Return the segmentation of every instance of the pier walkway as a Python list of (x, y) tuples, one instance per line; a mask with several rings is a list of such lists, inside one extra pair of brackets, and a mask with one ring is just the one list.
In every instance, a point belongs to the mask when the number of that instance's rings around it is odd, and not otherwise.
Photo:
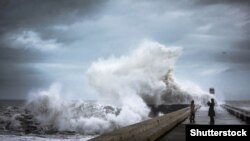
[[(234, 124), (238, 125), (242, 124), (246, 124), (245, 122), (232, 115), (225, 110), (225, 109), (220, 106), (216, 106), (218, 107), (215, 107), (216, 116), (215, 117), (215, 125), (234, 125)], [(185, 141), (185, 125), (190, 124), (189, 119), (186, 119), (185, 121), (178, 125), (173, 129), (158, 139), (157, 141), (169, 141), (173, 140), (178, 141)], [(196, 119), (194, 124), (203, 125), (208, 125), (209, 123), (208, 111), (208, 107), (201, 107), (196, 113)]]
[[(122, 128), (116, 130), (112, 132), (101, 135), (95, 138), (91, 139), (91, 141), (157, 141), (172, 141), (170, 140), (179, 141), (185, 141), (185, 125), (190, 124), (188, 119), (189, 115), (190, 109), (189, 107), (158, 117), (157, 117), (138, 123)], [(216, 106), (215, 109), (216, 114), (215, 119), (215, 125), (237, 125), (246, 124), (246, 122), (235, 116), (228, 112), (223, 104), (224, 108), (221, 106)], [(197, 109), (195, 117), (195, 124), (202, 125), (208, 125), (210, 120), (208, 116), (208, 107), (202, 107)], [(245, 117), (249, 117), (248, 113), (243, 113)], [(230, 108), (231, 111), (235, 109)]]

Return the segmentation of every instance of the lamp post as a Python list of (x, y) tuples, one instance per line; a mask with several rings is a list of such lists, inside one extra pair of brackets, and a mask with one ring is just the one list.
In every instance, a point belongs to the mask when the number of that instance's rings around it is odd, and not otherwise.
[(214, 88), (210, 88), (209, 90), (210, 94), (215, 94), (215, 89)]

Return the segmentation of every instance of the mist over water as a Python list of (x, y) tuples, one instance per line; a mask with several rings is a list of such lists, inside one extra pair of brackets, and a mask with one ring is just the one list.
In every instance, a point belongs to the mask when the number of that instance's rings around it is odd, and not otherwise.
[[(61, 97), (62, 93), (60, 84), (54, 84), (47, 90), (38, 92), (33, 98), (29, 99), (26, 108), (35, 118), (39, 123), (40, 130), (45, 131), (51, 130), (62, 131), (72, 131), (88, 135), (100, 134), (106, 132), (147, 119), (148, 119), (150, 110), (147, 105), (152, 104), (158, 105), (161, 104), (174, 104), (179, 103), (188, 104), (192, 99), (201, 104), (207, 102), (210, 96), (192, 82), (176, 82), (173, 76), (174, 65), (182, 51), (180, 47), (167, 47), (159, 43), (149, 41), (145, 41), (129, 53), (119, 57), (112, 57), (105, 59), (100, 59), (92, 63), (86, 73), (89, 84), (100, 94), (96, 102), (87, 102), (79, 100), (73, 101), (66, 100)], [(19, 126), (19, 124), (14, 125)]]

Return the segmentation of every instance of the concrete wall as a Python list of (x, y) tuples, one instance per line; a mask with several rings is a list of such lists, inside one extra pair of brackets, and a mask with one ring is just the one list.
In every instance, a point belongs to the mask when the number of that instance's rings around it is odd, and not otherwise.
[(222, 107), (223, 107), (230, 113), (234, 115), (244, 121), (248, 124), (250, 124), (250, 112), (246, 110), (241, 109), (237, 107), (235, 107), (231, 105), (223, 104)]
[(138, 123), (122, 128), (121, 128), (110, 133), (104, 134), (90, 140), (91, 141), (153, 141), (155, 140), (170, 130), (189, 116), (190, 111), (190, 107), (187, 107), (171, 113), (158, 117), (154, 118)]

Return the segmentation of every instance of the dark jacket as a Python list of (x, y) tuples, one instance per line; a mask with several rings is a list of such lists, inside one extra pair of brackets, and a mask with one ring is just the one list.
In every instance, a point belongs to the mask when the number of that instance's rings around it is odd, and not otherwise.
[(215, 116), (215, 112), (214, 109), (215, 103), (211, 102), (209, 102), (207, 103), (209, 107), (208, 116)]
[(190, 112), (193, 113), (195, 113), (195, 105), (193, 104), (191, 104), (190, 108)]

